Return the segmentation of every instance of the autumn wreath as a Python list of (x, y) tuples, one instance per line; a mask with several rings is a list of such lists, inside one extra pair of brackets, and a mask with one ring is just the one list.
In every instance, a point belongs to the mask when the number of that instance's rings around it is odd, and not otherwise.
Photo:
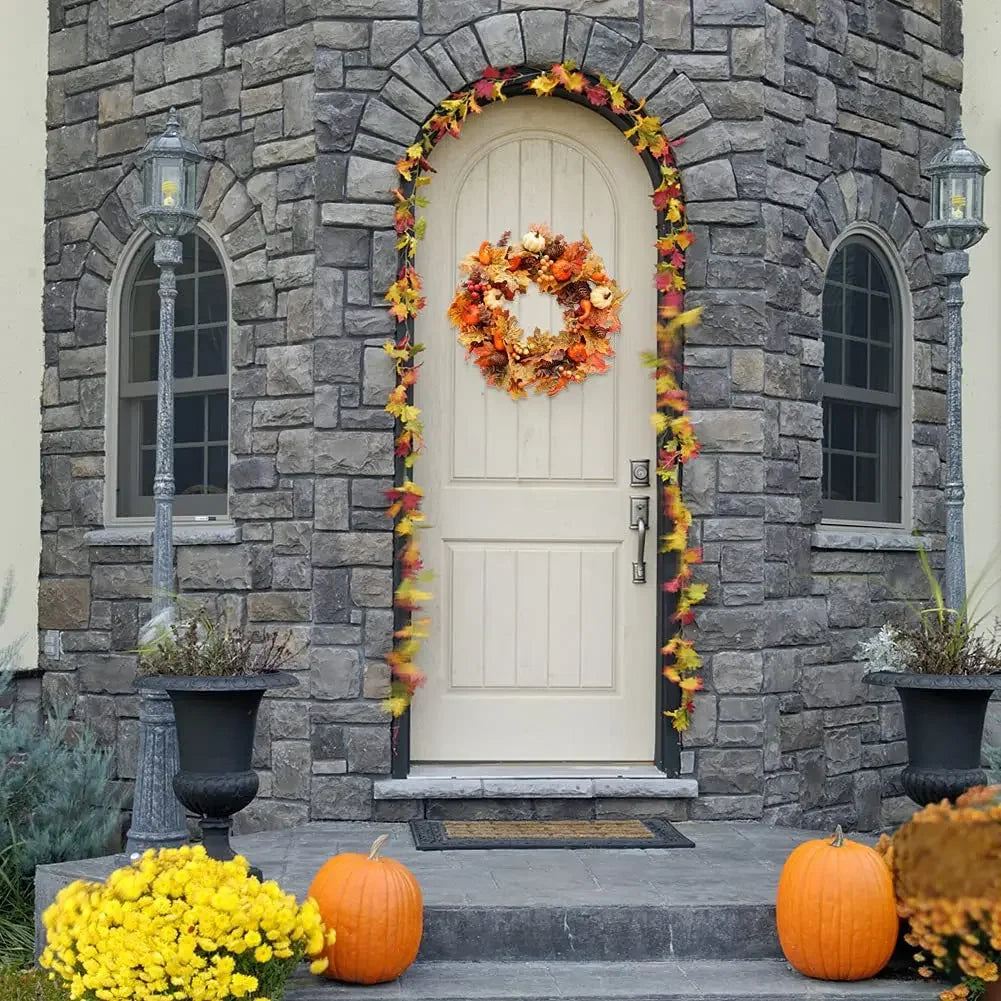
[[(528, 387), (553, 396), (571, 382), (582, 382), (589, 374), (607, 371), (607, 359), (614, 355), (609, 336), (620, 329), (619, 310), (625, 295), (606, 272), (604, 264), (586, 237), (571, 243), (561, 234), (552, 234), (546, 225), (533, 225), (517, 244), (509, 245), (510, 234), (505, 234), (496, 245), (486, 241), (460, 262), (460, 272), (467, 276), (459, 285), (447, 315), (459, 332), (459, 340), (482, 371), (489, 385), (503, 388), (515, 399), (525, 396)], [(505, 306), (527, 290), (532, 282), (543, 292), (553, 294), (563, 310), (564, 326), (556, 333), (536, 329), (528, 336)]]

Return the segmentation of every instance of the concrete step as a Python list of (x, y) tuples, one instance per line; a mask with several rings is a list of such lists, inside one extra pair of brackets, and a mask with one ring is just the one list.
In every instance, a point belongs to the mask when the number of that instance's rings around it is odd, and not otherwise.
[(370, 987), (347, 986), (323, 979), (297, 975), (290, 985), (285, 1001), (330, 1001), (363, 995), (366, 1001), (607, 1001), (615, 998), (630, 1001), (772, 1001), (933, 1001), (940, 988), (922, 981), (884, 977), (857, 983), (840, 983), (812, 980), (795, 973), (781, 960), (735, 961), (681, 960), (672, 962), (519, 962), (417, 963), (398, 982)]
[(768, 959), (782, 956), (775, 927), (775, 911), (772, 903), (658, 906), (654, 904), (631, 906), (620, 904), (550, 906), (539, 902), (520, 906), (426, 905), (421, 958), (425, 961), (644, 961), (673, 956), (683, 959)]

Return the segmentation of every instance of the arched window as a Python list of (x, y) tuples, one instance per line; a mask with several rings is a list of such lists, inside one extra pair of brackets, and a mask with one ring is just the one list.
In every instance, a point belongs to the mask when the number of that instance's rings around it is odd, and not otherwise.
[[(211, 243), (196, 233), (183, 238), (183, 260), (177, 271), (177, 294), (175, 314), (175, 515), (182, 516), (227, 514), (229, 438), (229, 298), (225, 271)], [(119, 378), (118, 468), (116, 511), (118, 517), (152, 517), (156, 438), (156, 397), (158, 385), (159, 277), (151, 242), (137, 256), (122, 297)]]
[(902, 331), (900, 297), (891, 267), (874, 241), (855, 235), (842, 244), (831, 258), (825, 281), (822, 312), (824, 351), (823, 425), (823, 502), (825, 518), (865, 522), (898, 523), (901, 516), (901, 363)]

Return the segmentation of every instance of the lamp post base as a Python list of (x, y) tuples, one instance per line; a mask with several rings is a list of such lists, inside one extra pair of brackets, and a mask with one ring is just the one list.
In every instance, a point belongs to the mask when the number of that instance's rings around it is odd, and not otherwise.
[(178, 847), (189, 840), (184, 810), (173, 789), (173, 779), (179, 769), (178, 743), (172, 705), (166, 692), (143, 689), (140, 695), (139, 750), (132, 821), (127, 837), (125, 850), (127, 854), (140, 853), (150, 848)]

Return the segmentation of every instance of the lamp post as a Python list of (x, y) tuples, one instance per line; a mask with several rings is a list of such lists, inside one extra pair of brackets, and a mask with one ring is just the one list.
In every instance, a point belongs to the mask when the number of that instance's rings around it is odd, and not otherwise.
[[(198, 167), (205, 157), (181, 131), (175, 108), (171, 108), (164, 132), (150, 140), (136, 158), (142, 179), (143, 198), (139, 216), (144, 226), (155, 237), (154, 262), (160, 270), (160, 315), (155, 470), (153, 486), (155, 515), (153, 540), (152, 618), (173, 609), (174, 405), (174, 316), (177, 291), (175, 270), (182, 260), (182, 237), (197, 227)], [(177, 736), (170, 703), (166, 693), (143, 689), (140, 697), (139, 752), (132, 820), (126, 847), (128, 853), (182, 844), (187, 838), (185, 814), (173, 791), (173, 778), (178, 770)]]
[(966, 597), (963, 460), (962, 451), (962, 280), (969, 272), (968, 249), (978, 243), (987, 230), (983, 220), (984, 178), (989, 169), (984, 159), (966, 146), (961, 126), (957, 123), (949, 146), (934, 157), (929, 166), (931, 182), (931, 212), (925, 229), (942, 253), (941, 271), (947, 280), (945, 299), (947, 328), (947, 472), (945, 489), (946, 535), (945, 598), (948, 607), (956, 612), (964, 608)]

